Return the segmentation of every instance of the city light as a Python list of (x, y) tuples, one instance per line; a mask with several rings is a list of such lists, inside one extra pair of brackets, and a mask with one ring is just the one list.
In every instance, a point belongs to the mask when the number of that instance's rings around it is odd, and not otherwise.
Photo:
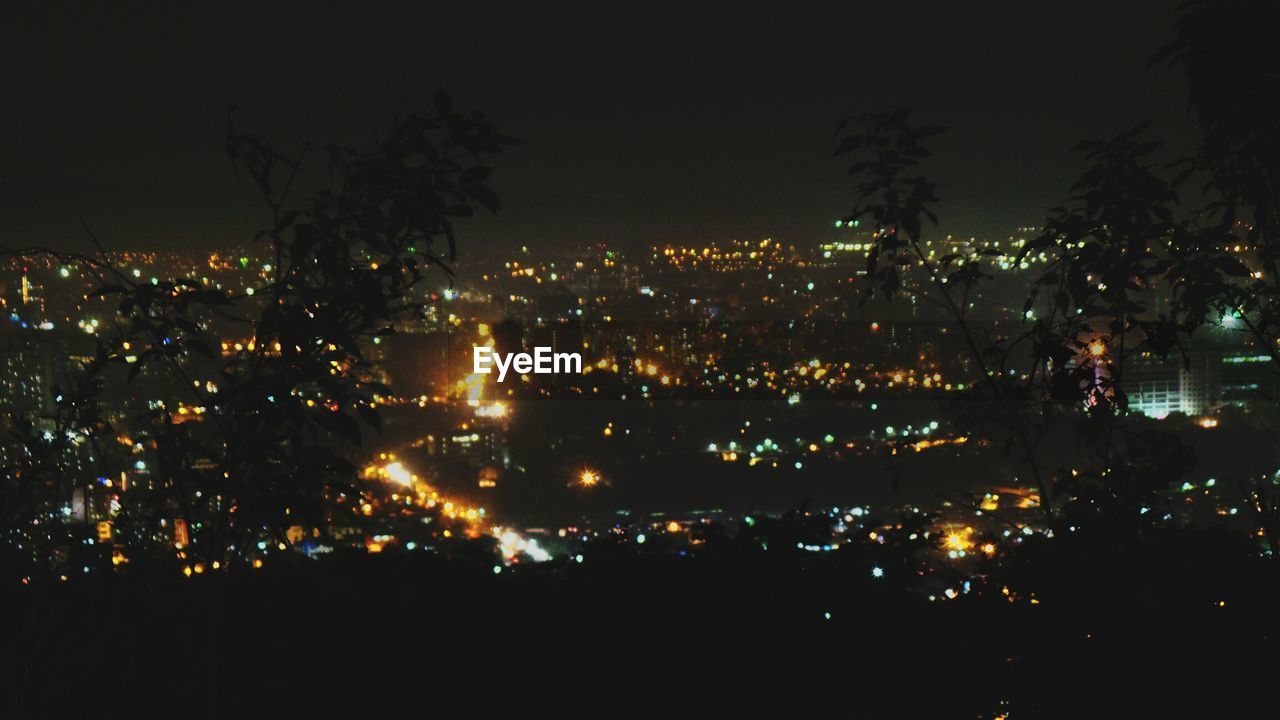
[[(716, 23), (686, 12), (594, 30), (582, 12), (539, 24), (484, 8), (273, 12), (257, 22), (195, 23), (184, 12), (65, 13), (17, 32), (10, 135), (0, 285), (0, 590), (14, 611), (0, 658), (19, 680), (0, 699), (0, 716), (110, 714), (112, 706), (229, 716), (267, 689), (296, 715), (337, 714), (334, 698), (426, 712), (447, 695), (483, 702), (520, 682), (570, 696), (602, 674), (629, 680), (640, 697), (705, 676), (752, 677), (731, 689), (750, 698), (802, 672), (798, 708), (831, 696), (843, 715), (889, 717), (1109, 716), (1132, 704), (1154, 717), (1189, 712), (1188, 691), (1212, 694), (1216, 717), (1264, 697), (1241, 678), (1204, 675), (1201, 665), (1257, 664), (1266, 609), (1280, 589), (1280, 170), (1274, 75), (1280, 8), (1258, 0), (1196, 0), (1184, 8), (1048, 8), (1029, 13), (917, 8), (912, 13), (732, 11)], [(512, 97), (473, 109), (462, 98), (496, 95), (484, 85), (423, 97), (416, 72), (394, 113), (360, 112), (389, 81), (386, 53), (423, 37), (436, 49), (467, 49), (465, 78), (503, 77)], [(215, 138), (230, 166), (209, 166), (210, 92), (210, 41), (237, 50), (230, 71), (240, 110)], [(1146, 93), (1133, 56), (1160, 47), (1160, 80)], [(831, 57), (887, 59), (832, 84)], [(1187, 669), (1163, 688), (1111, 668)], [(1081, 127), (1106, 139), (1063, 157), (1063, 138)], [(667, 712), (692, 712), (697, 694), (678, 686)], [(1125, 132), (1130, 110), (1158, 121)], [(941, 69), (940, 82), (919, 82), (919, 68)], [(957, 675), (964, 693), (934, 687)]]
[(963, 557), (975, 546), (975, 542), (971, 538), (974, 532), (973, 527), (967, 527), (960, 529), (953, 529), (948, 531), (943, 537), (942, 543), (943, 549), (947, 550), (950, 557)]
[(392, 481), (403, 486), (409, 486), (413, 480), (413, 475), (399, 462), (393, 462), (386, 465), (384, 469), (386, 476)]
[(496, 402), (489, 404), (476, 406), (475, 411), (475, 415), (480, 418), (499, 419), (507, 417), (509, 412), (508, 405), (502, 402)]

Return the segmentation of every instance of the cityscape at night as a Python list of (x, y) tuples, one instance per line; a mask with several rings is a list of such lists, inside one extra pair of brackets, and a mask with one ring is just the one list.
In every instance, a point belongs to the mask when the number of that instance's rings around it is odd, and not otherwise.
[(785, 697), (794, 715), (961, 718), (1267, 716), (1271, 700), (1247, 677), (1270, 669), (1270, 615), (1280, 576), (1280, 116), (1276, 115), (1275, 9), (1261, 0), (1198, 0), (1038, 11), (1018, 6), (789, 8), (778, 13), (620, 8), (616, 20), (563, 8), (511, 12), (405, 5), (335, 11), (296, 4), (214, 11), (154, 5), (28, 8), (4, 32), (10, 97), (0, 182), (0, 596), (11, 620), (0, 640), (0, 717), (381, 715), (439, 705), (441, 696), (585, 707), (587, 689), (666, 713)]

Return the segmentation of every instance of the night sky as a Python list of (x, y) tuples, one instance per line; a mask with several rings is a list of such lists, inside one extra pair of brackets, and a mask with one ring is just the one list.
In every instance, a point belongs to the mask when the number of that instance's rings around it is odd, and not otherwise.
[[(435, 89), (449, 89), (462, 107), (476, 107), (525, 144), (499, 160), (494, 182), (506, 205), (499, 218), (477, 222), (463, 234), (474, 243), (557, 247), (597, 241), (636, 244), (772, 237), (801, 245), (831, 238), (849, 193), (842, 163), (830, 157), (837, 120), (852, 113), (915, 106), (920, 119), (952, 128), (937, 143), (932, 171), (942, 185), (942, 232), (1004, 237), (1017, 225), (1036, 223), (1065, 196), (1078, 166), (1066, 149), (1079, 139), (1106, 136), (1150, 117), (1175, 136), (1188, 130), (1181, 78), (1146, 61), (1171, 35), (1175, 3), (1072, 3), (1058, 15), (1016, 4), (945, 3), (936, 8), (895, 3), (846, 2), (838, 8), (804, 8), (789, 2), (770, 13), (637, 5), (621, 11), (598, 3), (588, 12), (549, 9), (544, 3), (514, 11), (477, 3), (444, 11), (426, 3), (331, 10), (317, 3), (271, 9), (208, 3), (203, 10), (136, 4), (123, 9), (42, 9), (6, 19), (0, 32), (5, 80), (0, 111), (0, 240), (7, 245), (79, 243), (84, 220), (113, 248), (242, 244), (265, 222), (260, 203), (236, 183), (222, 146), (228, 105), (235, 104), (238, 125), (265, 132), (288, 148), (305, 138), (362, 145), (384, 132), (397, 105), (426, 108)], [(310, 181), (323, 181), (324, 163), (317, 156)]]

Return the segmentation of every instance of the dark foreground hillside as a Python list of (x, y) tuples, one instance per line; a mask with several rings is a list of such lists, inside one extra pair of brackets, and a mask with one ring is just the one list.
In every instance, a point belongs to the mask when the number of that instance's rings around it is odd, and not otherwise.
[(3, 637), (3, 716), (352, 717), (426, 716), (461, 705), (485, 717), (514, 702), (530, 715), (536, 706), (594, 715), (630, 709), (669, 713), (728, 712), (730, 700), (783, 699), (787, 717), (826, 714), (867, 717), (1181, 717), (1205, 702), (1213, 718), (1269, 700), (1250, 677), (1274, 669), (1274, 570), (1269, 563), (1226, 563), (1194, 549), (1214, 542), (1196, 536), (1133, 553), (1088, 554), (1058, 543), (1023, 580), (1040, 588), (1035, 601), (1009, 601), (998, 579), (951, 600), (909, 583), (872, 578), (837, 556), (815, 561), (784, 553), (702, 558), (620, 556), (593, 563), (528, 567), (494, 573), (490, 565), (426, 555), (351, 556), (203, 577), (141, 572), (5, 590), (7, 629)]

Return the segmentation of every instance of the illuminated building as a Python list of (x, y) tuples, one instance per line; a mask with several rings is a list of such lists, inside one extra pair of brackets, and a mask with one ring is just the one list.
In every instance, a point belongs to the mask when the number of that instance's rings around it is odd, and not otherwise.
[(1199, 415), (1216, 408), (1221, 402), (1222, 372), (1221, 355), (1205, 352), (1193, 352), (1182, 356), (1163, 359), (1153, 356), (1141, 357), (1125, 371), (1124, 382), (1129, 389), (1129, 404), (1131, 410), (1160, 420), (1172, 413)]

